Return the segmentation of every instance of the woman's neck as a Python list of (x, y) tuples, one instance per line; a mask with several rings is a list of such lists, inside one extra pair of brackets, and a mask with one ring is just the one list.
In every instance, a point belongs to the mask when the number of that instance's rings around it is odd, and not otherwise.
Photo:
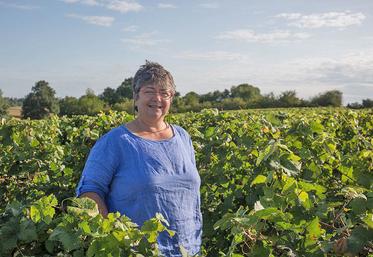
[(152, 122), (145, 120), (140, 117), (137, 117), (134, 122), (136, 123), (137, 127), (140, 131), (153, 132), (158, 132), (167, 129), (169, 126), (163, 119), (161, 120), (152, 121)]

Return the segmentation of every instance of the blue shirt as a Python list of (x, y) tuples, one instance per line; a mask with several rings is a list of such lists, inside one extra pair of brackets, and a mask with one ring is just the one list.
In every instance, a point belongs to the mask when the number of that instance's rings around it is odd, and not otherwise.
[(201, 181), (196, 167), (194, 151), (190, 137), (186, 131), (179, 126), (171, 125), (174, 133), (173, 138), (157, 141), (145, 139), (132, 133), (124, 126), (120, 126), (112, 130), (100, 138), (91, 150), (87, 160), (76, 192), (78, 196), (86, 192), (95, 192), (104, 199), (110, 212), (118, 212), (127, 216), (140, 226), (147, 220), (155, 216), (157, 212), (161, 213), (170, 224), (170, 228), (177, 233), (171, 238), (165, 231), (158, 236), (158, 245), (163, 256), (181, 256), (179, 245), (183, 246), (192, 256), (200, 251), (202, 228), (202, 217), (200, 209), (200, 194), (199, 190)]

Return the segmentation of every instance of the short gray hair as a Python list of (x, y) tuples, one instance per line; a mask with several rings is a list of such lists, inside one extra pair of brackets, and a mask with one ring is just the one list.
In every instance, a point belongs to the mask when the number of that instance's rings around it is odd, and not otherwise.
[(134, 77), (132, 85), (134, 94), (137, 95), (142, 87), (150, 84), (154, 84), (161, 87), (163, 89), (170, 89), (173, 95), (175, 92), (175, 86), (173, 78), (169, 71), (167, 71), (164, 67), (157, 63), (146, 60), (146, 63), (139, 68)]

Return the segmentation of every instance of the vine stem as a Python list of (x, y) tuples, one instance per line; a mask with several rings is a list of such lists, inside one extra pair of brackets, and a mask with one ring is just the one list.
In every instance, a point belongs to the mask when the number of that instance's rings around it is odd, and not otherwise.
[(21, 256), (25, 256), (22, 252), (18, 245), (17, 244), (17, 248), (19, 252), (21, 255)]

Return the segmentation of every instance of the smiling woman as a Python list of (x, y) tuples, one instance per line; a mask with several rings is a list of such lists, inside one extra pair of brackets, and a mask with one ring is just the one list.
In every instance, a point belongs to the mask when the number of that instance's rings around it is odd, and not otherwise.
[(129, 217), (140, 226), (147, 220), (160, 213), (169, 221), (170, 228), (177, 233), (172, 237), (166, 233), (161, 233), (158, 239), (159, 248), (163, 256), (181, 256), (180, 247), (184, 247), (190, 255), (198, 254), (200, 250), (202, 230), (202, 217), (200, 209), (200, 179), (196, 166), (193, 146), (189, 134), (179, 126), (168, 124), (164, 119), (170, 108), (175, 90), (175, 84), (170, 73), (157, 63), (147, 61), (145, 65), (141, 66), (135, 75), (133, 83), (135, 106), (137, 113), (135, 120), (113, 129), (98, 140), (92, 149), (85, 165), (77, 190), (77, 195), (81, 197), (89, 197), (97, 202), (101, 215), (106, 216), (108, 212), (118, 212)]

